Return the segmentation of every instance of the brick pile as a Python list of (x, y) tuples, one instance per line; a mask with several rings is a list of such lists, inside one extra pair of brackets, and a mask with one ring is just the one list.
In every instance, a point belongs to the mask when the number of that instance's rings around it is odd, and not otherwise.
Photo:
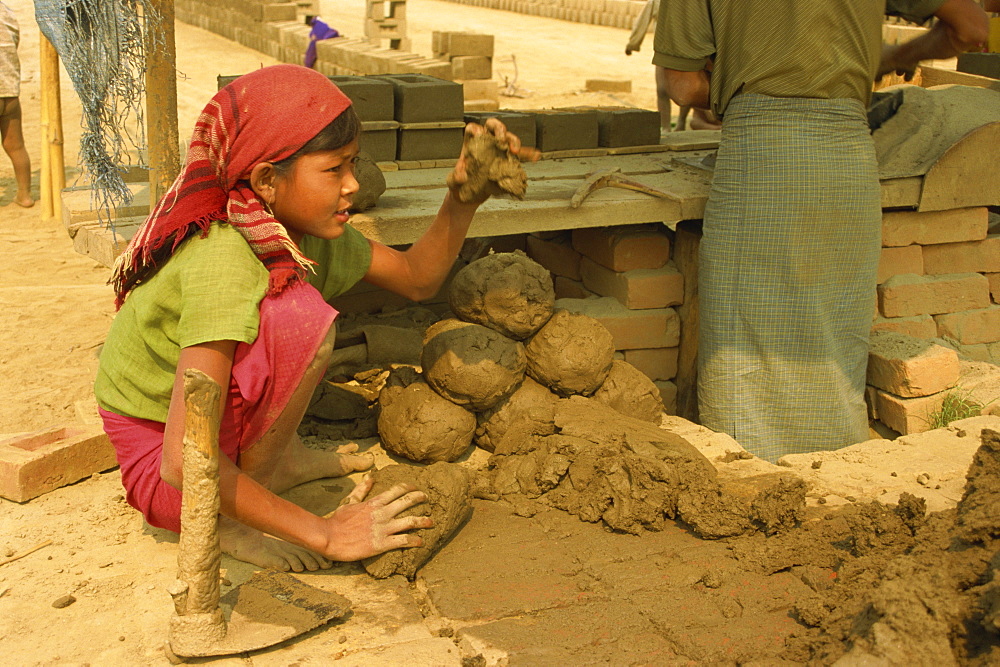
[(961, 355), (977, 360), (1000, 363), (1000, 222), (995, 216), (992, 223), (987, 207), (971, 207), (939, 211), (885, 211), (883, 217), (883, 251), (878, 274), (877, 311), (872, 331), (893, 331), (924, 339), (939, 337), (954, 345)]
[(646, 0), (448, 0), (461, 4), (558, 19), (574, 22), (628, 29), (631, 29), (646, 3)]
[(432, 51), (436, 58), (450, 62), (452, 67), (451, 79), (463, 84), (466, 109), (472, 111), (491, 111), (499, 108), (499, 87), (493, 80), (494, 35), (465, 32), (434, 31), (432, 35)]
[[(302, 64), (310, 41), (310, 26), (305, 23), (297, 3), (275, 3), (250, 0), (218, 0), (214, 2), (199, 0), (175, 0), (175, 15), (178, 20), (194, 25), (266, 54), (282, 62)], [(317, 60), (313, 68), (327, 76), (359, 74), (402, 74), (409, 73), (426, 74), (445, 79), (452, 78), (452, 63), (446, 60), (422, 57), (404, 50), (381, 48), (367, 39), (342, 38), (317, 41)]]
[(891, 331), (877, 331), (872, 334), (867, 373), (867, 388), (866, 397), (870, 418), (877, 420), (896, 433), (905, 435), (930, 430), (932, 426), (932, 415), (941, 410), (945, 396), (958, 384), (960, 367), (957, 351), (932, 342)]

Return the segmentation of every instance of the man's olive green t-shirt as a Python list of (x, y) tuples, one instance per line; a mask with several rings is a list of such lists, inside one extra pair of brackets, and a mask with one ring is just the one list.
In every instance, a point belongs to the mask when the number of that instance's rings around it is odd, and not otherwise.
[[(133, 289), (115, 318), (102, 351), (94, 392), (100, 407), (116, 414), (165, 422), (181, 348), (221, 339), (252, 343), (258, 335), (259, 305), (268, 287), (268, 272), (239, 232), (228, 224), (213, 223), (204, 237), (197, 235), (185, 240), (169, 260), (150, 279)], [(371, 260), (371, 245), (355, 228), (347, 226), (342, 236), (330, 242), (305, 236), (300, 246), (305, 255), (317, 262), (317, 272), (308, 279), (328, 300), (348, 290), (367, 273)]]
[(826, 99), (849, 98), (868, 103), (881, 52), (881, 28), (885, 15), (896, 15), (915, 22), (924, 22), (943, 4), (943, 0), (661, 0), (654, 39), (653, 64), (678, 71), (696, 71), (704, 69), (706, 58), (714, 59), (710, 88), (711, 109), (721, 118), (733, 96), (739, 93), (754, 93), (777, 97), (796, 97)]

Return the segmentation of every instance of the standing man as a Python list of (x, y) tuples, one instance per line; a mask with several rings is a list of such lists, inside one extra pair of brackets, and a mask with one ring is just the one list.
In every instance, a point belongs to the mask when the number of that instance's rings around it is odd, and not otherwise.
[[(921, 59), (953, 57), (987, 39), (987, 15), (970, 0), (662, 0), (654, 41), (654, 64), (666, 69), (670, 97), (678, 104), (712, 109), (724, 122), (710, 197), (706, 207), (700, 257), (699, 409), (703, 425), (730, 434), (750, 452), (773, 462), (785, 454), (838, 448), (869, 439), (864, 389), (881, 228), (880, 191), (874, 147), (865, 117), (873, 80), (888, 72), (912, 72)], [(881, 26), (886, 12), (920, 23), (935, 15), (939, 20), (929, 32), (907, 43), (882, 49)], [(715, 61), (712, 73), (704, 69), (706, 57)]]

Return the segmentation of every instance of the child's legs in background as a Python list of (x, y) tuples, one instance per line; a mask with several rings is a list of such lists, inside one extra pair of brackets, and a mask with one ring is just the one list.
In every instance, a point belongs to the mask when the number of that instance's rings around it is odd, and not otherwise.
[(34, 202), (30, 192), (31, 188), (31, 175), (30, 158), (24, 142), (22, 127), (20, 100), (15, 97), (0, 98), (0, 133), (4, 150), (10, 158), (13, 166), (17, 188), (15, 196), (15, 202), (24, 207), (31, 207)]

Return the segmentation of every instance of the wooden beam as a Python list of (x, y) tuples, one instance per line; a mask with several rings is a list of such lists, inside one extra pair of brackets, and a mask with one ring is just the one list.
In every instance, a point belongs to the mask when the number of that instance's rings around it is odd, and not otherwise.
[(153, 206), (170, 187), (180, 170), (177, 109), (176, 60), (174, 25), (174, 0), (151, 0), (152, 16), (147, 16), (146, 37), (147, 68), (146, 75), (146, 108), (150, 195), (150, 202)]

